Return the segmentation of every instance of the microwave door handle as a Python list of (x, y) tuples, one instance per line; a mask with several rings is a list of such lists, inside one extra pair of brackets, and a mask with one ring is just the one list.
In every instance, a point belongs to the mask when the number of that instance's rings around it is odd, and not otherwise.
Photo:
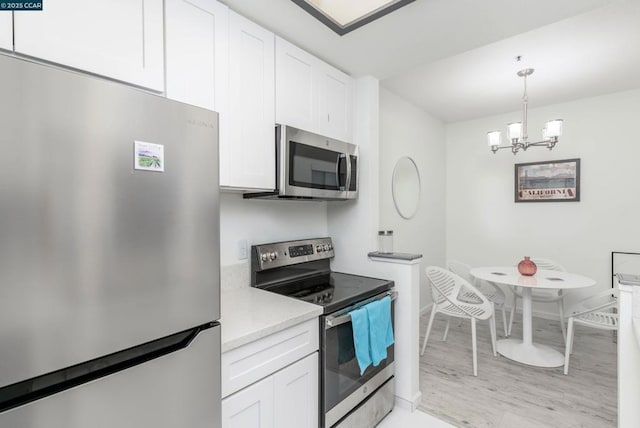
[(351, 155), (347, 154), (344, 156), (346, 157), (347, 167), (346, 191), (349, 191), (350, 189), (352, 169), (351, 162)]
[[(336, 162), (336, 170), (335, 168), (337, 186), (339, 190), (343, 190), (344, 185), (343, 187), (341, 184), (340, 175), (340, 164), (343, 159), (347, 159), (346, 158), (347, 155), (343, 154), (340, 154)], [(348, 189), (348, 180), (347, 178), (347, 182), (346, 189)]]

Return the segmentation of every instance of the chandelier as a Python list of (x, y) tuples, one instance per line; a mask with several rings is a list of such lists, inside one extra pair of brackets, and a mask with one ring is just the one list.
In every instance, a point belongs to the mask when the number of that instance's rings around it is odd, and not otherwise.
[(517, 72), (518, 76), (523, 78), (524, 84), (524, 93), (522, 98), (523, 110), (523, 117), (522, 122), (511, 123), (507, 125), (508, 138), (511, 144), (501, 145), (501, 131), (493, 131), (488, 133), (488, 143), (491, 150), (494, 153), (501, 149), (510, 149), (514, 155), (521, 149), (525, 151), (532, 146), (542, 146), (552, 150), (558, 141), (558, 138), (562, 135), (563, 121), (562, 119), (549, 120), (542, 131), (542, 141), (536, 142), (529, 142), (527, 131), (527, 105), (528, 101), (527, 90), (527, 76), (530, 76), (535, 70), (531, 68), (526, 68)]

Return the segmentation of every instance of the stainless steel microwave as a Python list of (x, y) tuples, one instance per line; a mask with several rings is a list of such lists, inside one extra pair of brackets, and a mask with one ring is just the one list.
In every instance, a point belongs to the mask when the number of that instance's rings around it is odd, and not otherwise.
[(358, 161), (359, 151), (356, 145), (333, 139), (285, 125), (276, 125), (275, 131), (276, 141), (276, 189), (272, 192), (248, 193), (243, 196), (247, 198), (342, 200), (356, 199), (358, 194)]

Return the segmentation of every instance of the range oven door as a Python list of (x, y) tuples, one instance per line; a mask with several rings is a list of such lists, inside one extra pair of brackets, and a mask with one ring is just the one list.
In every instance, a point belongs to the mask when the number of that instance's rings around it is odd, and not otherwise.
[(358, 188), (358, 146), (341, 141), (325, 137), (288, 126), (278, 125), (276, 134), (278, 142), (279, 160), (279, 171), (278, 184), (280, 196), (291, 197), (304, 197), (341, 200), (357, 198)]
[(378, 366), (369, 366), (362, 375), (355, 356), (352, 325), (348, 313), (356, 308), (372, 301), (381, 299), (387, 296), (392, 296), (392, 324), (394, 317), (394, 306), (395, 292), (387, 291), (336, 313), (323, 316), (321, 326), (322, 404), (321, 415), (323, 427), (329, 428), (345, 416), (392, 376), (394, 371), (394, 344), (387, 349), (387, 358), (380, 362)]

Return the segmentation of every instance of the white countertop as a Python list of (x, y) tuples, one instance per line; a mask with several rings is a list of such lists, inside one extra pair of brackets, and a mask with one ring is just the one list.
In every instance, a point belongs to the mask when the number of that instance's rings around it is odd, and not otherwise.
[(320, 306), (270, 292), (250, 287), (243, 287), (221, 291), (221, 323), (222, 327), (221, 342), (221, 349), (223, 353), (266, 336), (272, 334), (321, 315), (324, 309)]

